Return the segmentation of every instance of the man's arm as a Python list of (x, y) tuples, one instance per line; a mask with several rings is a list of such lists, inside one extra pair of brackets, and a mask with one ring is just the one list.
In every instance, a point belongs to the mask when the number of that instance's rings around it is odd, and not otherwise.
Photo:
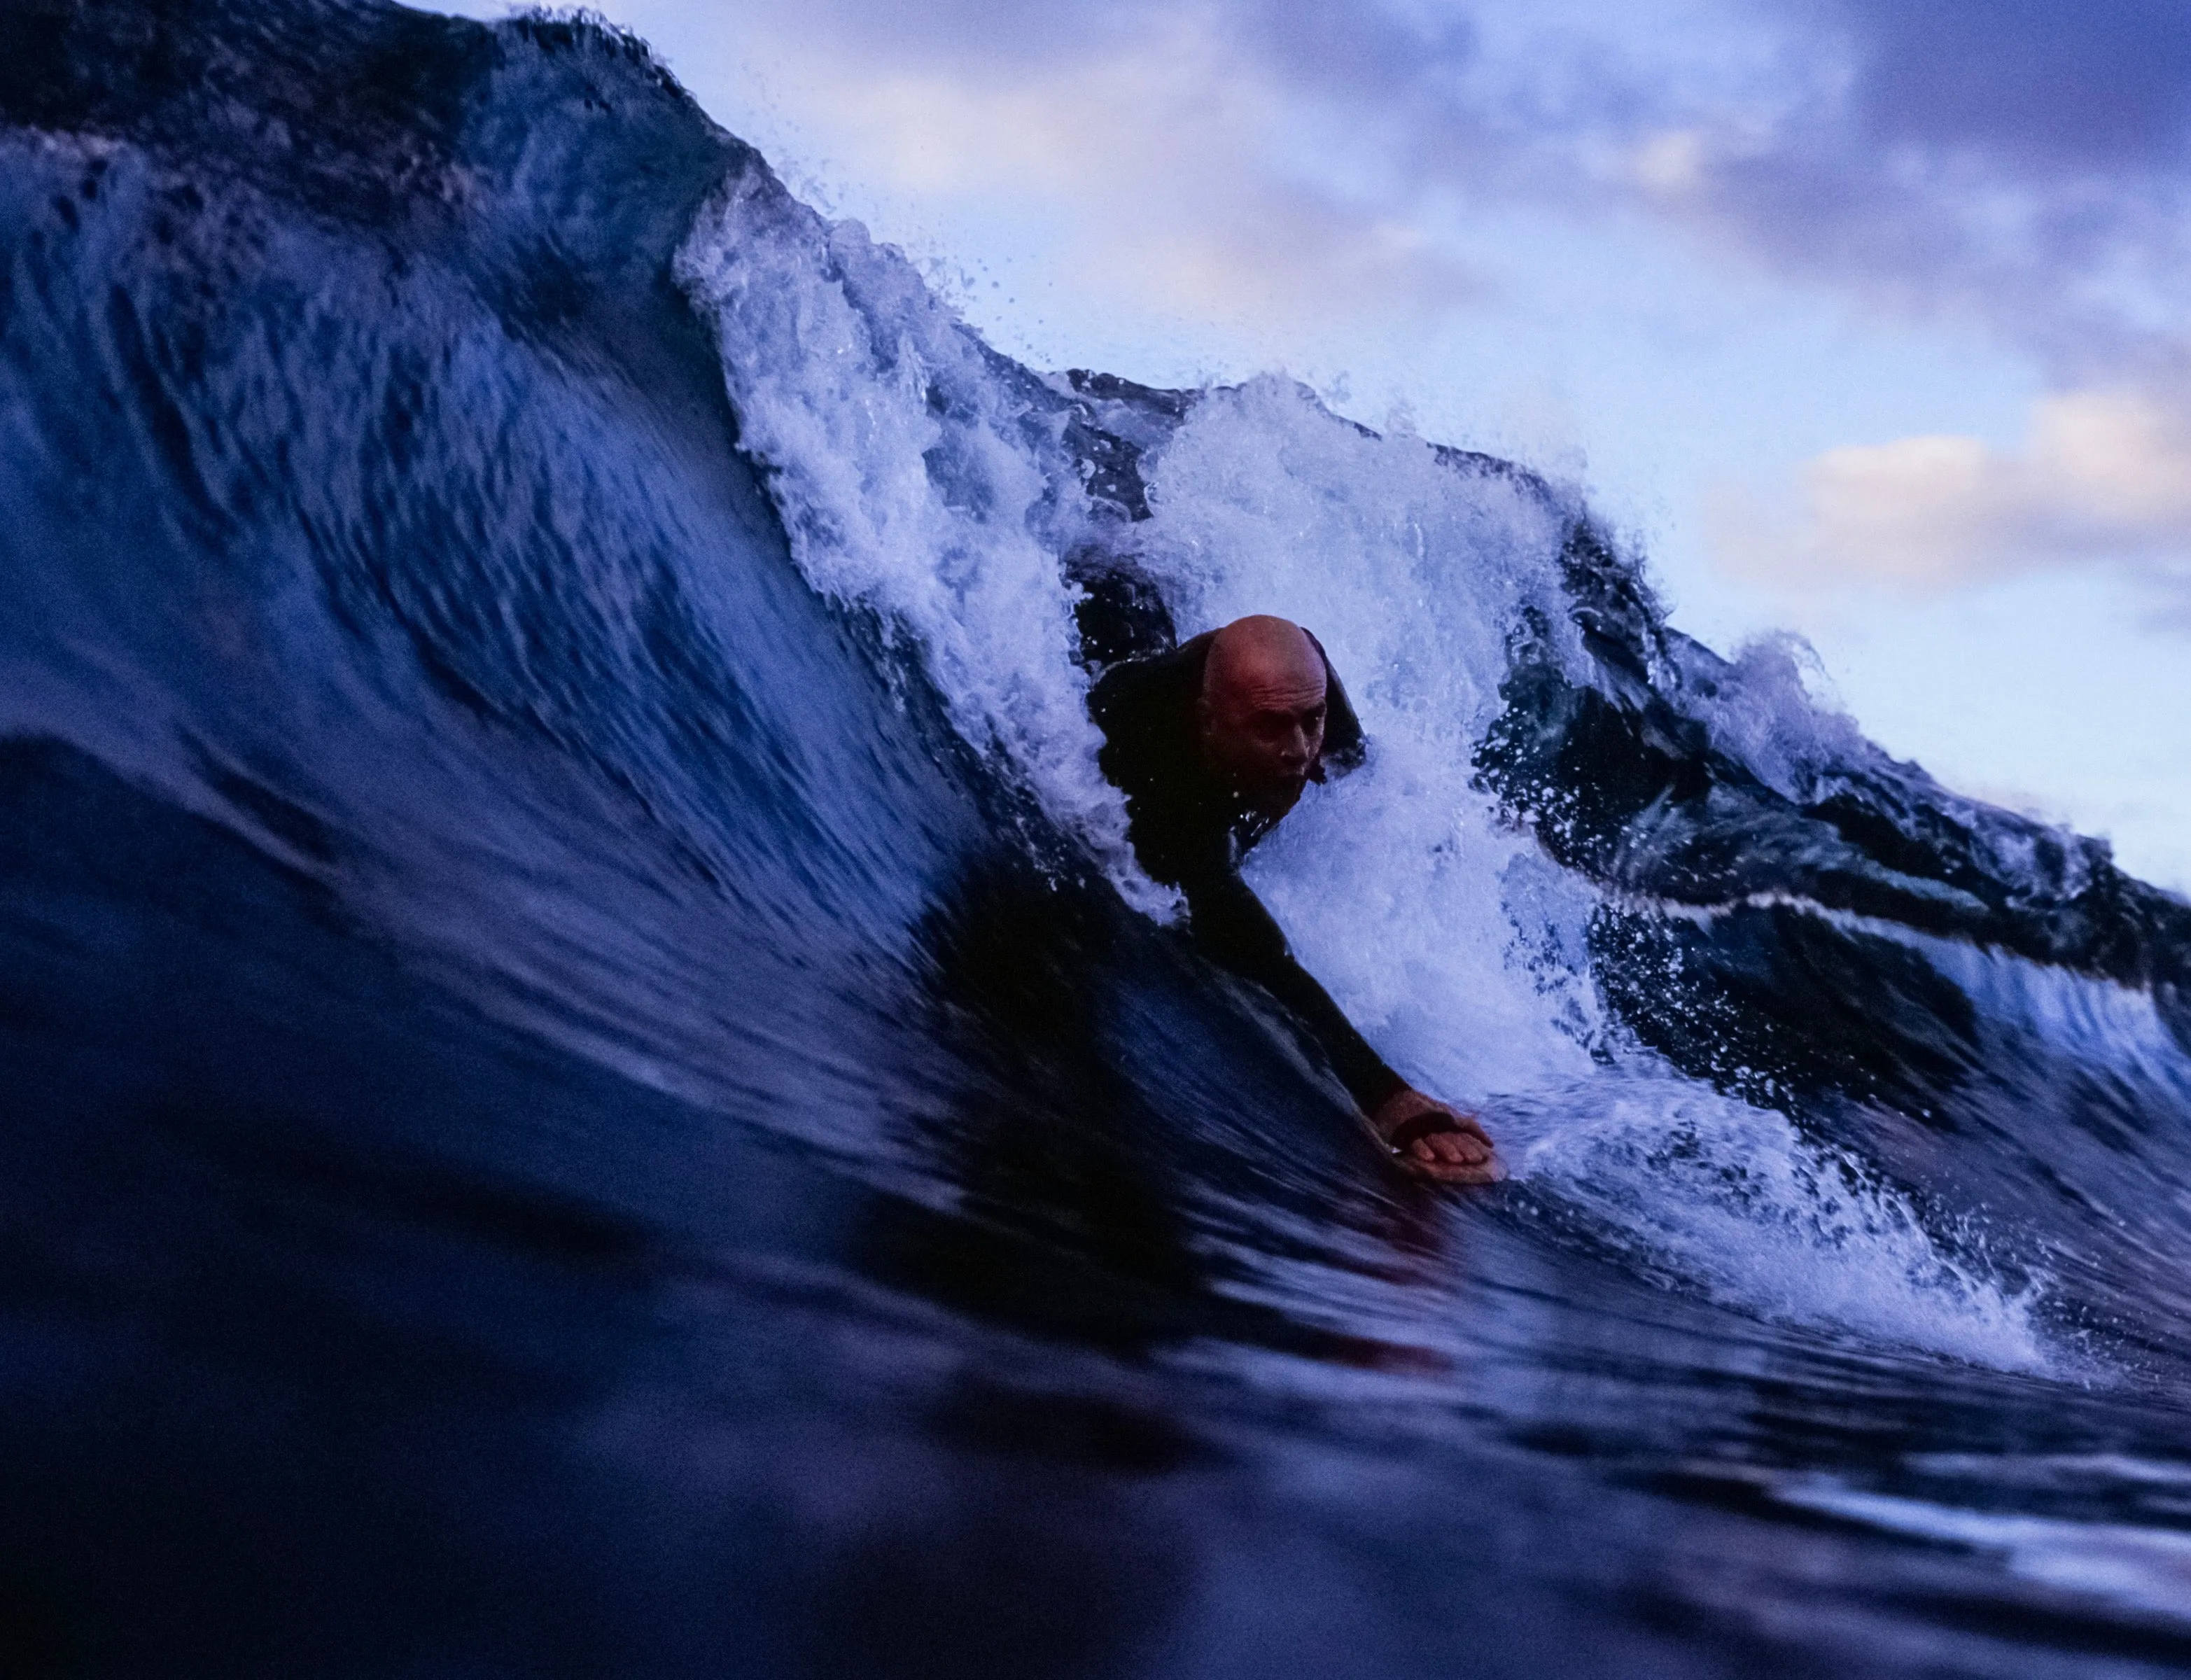
[(1425, 1176), (1452, 1182), (1485, 1182), (1500, 1175), (1490, 1140), (1476, 1119), (1415, 1091), (1376, 1054), (1323, 987), (1292, 955), (1282, 930), (1238, 873), (1227, 870), (1185, 882), (1192, 934), (1198, 948), (1221, 966), (1264, 988), (1290, 1011), (1313, 1038), (1380, 1139), (1399, 1146), (1400, 1164)]
[(1221, 967), (1263, 987), (1294, 1013), (1320, 1046), (1342, 1084), (1365, 1113), (1372, 1113), (1396, 1093), (1407, 1088), (1407, 1082), (1380, 1059), (1319, 982), (1293, 958), (1282, 930), (1237, 872), (1226, 871), (1186, 883), (1191, 931), (1197, 946)]

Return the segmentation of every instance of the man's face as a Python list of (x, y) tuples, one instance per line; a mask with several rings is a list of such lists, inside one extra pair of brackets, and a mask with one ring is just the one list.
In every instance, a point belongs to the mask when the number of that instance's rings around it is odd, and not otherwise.
[[(1321, 753), (1326, 715), (1326, 684), (1323, 662), (1304, 633), (1289, 624), (1278, 628), (1238, 636), (1222, 631), (1207, 667), (1199, 712), (1204, 761), (1252, 809), (1275, 820), (1295, 806)], [(1278, 625), (1282, 621), (1246, 621), (1248, 624)]]

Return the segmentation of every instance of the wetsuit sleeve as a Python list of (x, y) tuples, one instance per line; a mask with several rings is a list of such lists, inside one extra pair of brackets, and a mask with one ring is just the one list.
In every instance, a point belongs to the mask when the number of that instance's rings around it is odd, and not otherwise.
[(1197, 947), (1223, 969), (1263, 987), (1290, 1011), (1323, 1052), (1343, 1085), (1364, 1112), (1370, 1112), (1407, 1083), (1379, 1057), (1322, 986), (1291, 954), (1281, 928), (1236, 871), (1203, 875), (1185, 884), (1192, 934)]

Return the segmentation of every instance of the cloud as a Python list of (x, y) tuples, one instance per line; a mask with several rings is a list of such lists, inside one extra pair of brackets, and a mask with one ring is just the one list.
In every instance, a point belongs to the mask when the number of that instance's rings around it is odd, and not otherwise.
[(1722, 488), (1707, 513), (1708, 538), (1730, 571), (1783, 585), (1818, 589), (1851, 580), (1921, 591), (2052, 567), (2106, 565), (2128, 569), (2180, 601), (2191, 565), (2191, 10), (2168, 0), (1955, 0), (1913, 7), (1902, 0), (1815, 0), (1796, 10), (1812, 57), (1744, 111), (1711, 104), (1688, 126), (1642, 136), (1628, 156), (1637, 188), (1666, 215), (1791, 277), (1833, 284), (1867, 305), (1910, 317), (1974, 320), (2050, 372), (2057, 389), (2033, 405), (2022, 447), (2001, 450), (1971, 436), (1926, 436), (1825, 452), (1803, 469), (1790, 515), (1770, 515), (1754, 488)]
[(2182, 170), (2191, 146), (2191, 11), (2175, 0), (1986, 0), (1986, 3), (1909, 4), (1907, 0), (1837, 0), (1827, 11), (1848, 31), (1860, 57), (1853, 103), (1863, 126), (1882, 140), (1980, 156), (2023, 177), (2073, 180), (2098, 172)]
[(1480, 291), (1437, 231), (1475, 205), (1637, 211), (1786, 276), (1830, 284), (1887, 310), (1975, 317), (2080, 381), (2135, 359), (2165, 359), (2191, 322), (2191, 9), (2169, 0), (1361, 0), (1341, 8), (1317, 0), (1096, 0), (1048, 8), (980, 0), (748, 0), (737, 14), (737, 50), (785, 65), (833, 123), (861, 137), (855, 168), (889, 171), (925, 192), (1059, 194), (1133, 263), (1146, 257), (1152, 293), (1195, 305), (1262, 271), (1259, 299), (1368, 310), (1380, 282), (1408, 307), (1465, 302)]
[(1451, 308), (1480, 292), (1479, 276), (1388, 205), (1285, 167), (1283, 155), (1300, 119), (1283, 86), (1204, 14), (1151, 18), (1145, 27), (1031, 66), (1021, 52), (979, 51), (892, 64), (819, 54), (805, 63), (811, 103), (877, 179), (930, 196), (1020, 197), (1033, 204), (1070, 202), (1071, 270), (1166, 310), (1312, 318), (1339, 307), (1390, 311)]
[(1805, 468), (1795, 518), (1775, 518), (1749, 490), (1723, 488), (1710, 507), (1710, 537), (1728, 570), (1754, 580), (1799, 589), (1829, 588), (1851, 580), (1924, 592), (2043, 567), (2101, 562), (2127, 566), (2177, 583), (2191, 562), (2191, 424), (2182, 405), (2164, 403), (2133, 389), (2058, 393), (2034, 403), (2024, 447), (2001, 452), (1972, 436), (1926, 436), (1825, 452)]
[(2191, 9), (2153, 0), (1953, 0), (1914, 7), (1903, 0), (1814, 0), (1794, 9), (1775, 8), (1784, 50), (1762, 87), (1697, 86), (1687, 122), (1636, 134), (1630, 154), (1636, 187), (1661, 213), (1791, 277), (1827, 282), (1878, 307), (1915, 316), (1975, 318), (2074, 384), (2137, 365), (2170, 370), (2180, 364), (2191, 305)]
[(771, 84), (830, 140), (835, 169), (936, 202), (1010, 206), (1061, 231), (1060, 265), (1078, 280), (1176, 312), (1283, 322), (1326, 319), (1334, 312), (1436, 313), (1477, 298), (1483, 282), (1471, 265), (1430, 236), (1403, 200), (1331, 167), (1346, 136), (1364, 128), (1355, 105), (1374, 109), (1399, 73), (1403, 51), (1388, 33), (1288, 3), (1163, 6), (1118, 0), (1047, 11), (951, 0), (920, 9), (835, 0), (807, 6), (760, 0), (745, 9), (736, 50), (769, 60)]

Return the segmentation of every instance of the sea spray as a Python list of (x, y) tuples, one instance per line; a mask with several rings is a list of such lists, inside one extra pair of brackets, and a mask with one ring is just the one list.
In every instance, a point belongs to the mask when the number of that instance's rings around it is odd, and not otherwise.
[[(1033, 384), (987, 353), (896, 251), (805, 209), (758, 168), (743, 174), (703, 217), (679, 257), (678, 275), (714, 322), (746, 447), (764, 462), (801, 572), (823, 593), (875, 612), (943, 694), (959, 728), (1133, 887), (1118, 800), (1098, 774), (1073, 637), (1067, 552), (1106, 550), (1158, 582), (1185, 635), (1251, 612), (1276, 612), (1310, 625), (1348, 683), (1373, 744), (1363, 771), (1314, 791), (1249, 868), (1304, 959), (1401, 1067), (1424, 1085), (1485, 1110), (1492, 1126), (1564, 1094), (1551, 1136), (1509, 1146), (1529, 1177), (1619, 1230), (1659, 1268), (1728, 1302), (2024, 1369), (2039, 1358), (2023, 1312), (1963, 1262), (1943, 1257), (1891, 1188), (1848, 1186), (1777, 1116), (1699, 1094), (1606, 1019), (1589, 977), (1587, 929), (1600, 894), (1581, 878), (1551, 869), (1477, 775), (1476, 749), (1502, 707), (1511, 646), (1526, 623), (1539, 626), (1574, 681), (1595, 676), (1575, 631), (1560, 559), (1579, 512), (1528, 475), (1349, 424), (1283, 378), (1209, 394), (1141, 435), (1147, 519), (1104, 521), (1067, 447), (1059, 388)], [(1762, 755), (1807, 729), (1815, 756), (1848, 732), (1767, 668), (1733, 673), (1726, 701), (1764, 687), (1750, 711), (1785, 713), (1751, 747)], [(1723, 1171), (1710, 1139), (1756, 1160)]]
[(1079, 483), (1057, 439), (1059, 422), (1001, 376), (1001, 365), (927, 288), (901, 252), (871, 242), (857, 223), (829, 224), (790, 197), (764, 169), (744, 173), (702, 218), (678, 258), (677, 274), (714, 322), (745, 447), (765, 464), (800, 570), (826, 595), (874, 611), (942, 691), (963, 734), (1033, 787), (1052, 817), (1116, 863), (1124, 863), (1124, 805), (1095, 771), (1096, 733), (1085, 711), (1085, 680), (1076, 663), (1072, 599), (1059, 574), (1060, 551), (1087, 521)]

